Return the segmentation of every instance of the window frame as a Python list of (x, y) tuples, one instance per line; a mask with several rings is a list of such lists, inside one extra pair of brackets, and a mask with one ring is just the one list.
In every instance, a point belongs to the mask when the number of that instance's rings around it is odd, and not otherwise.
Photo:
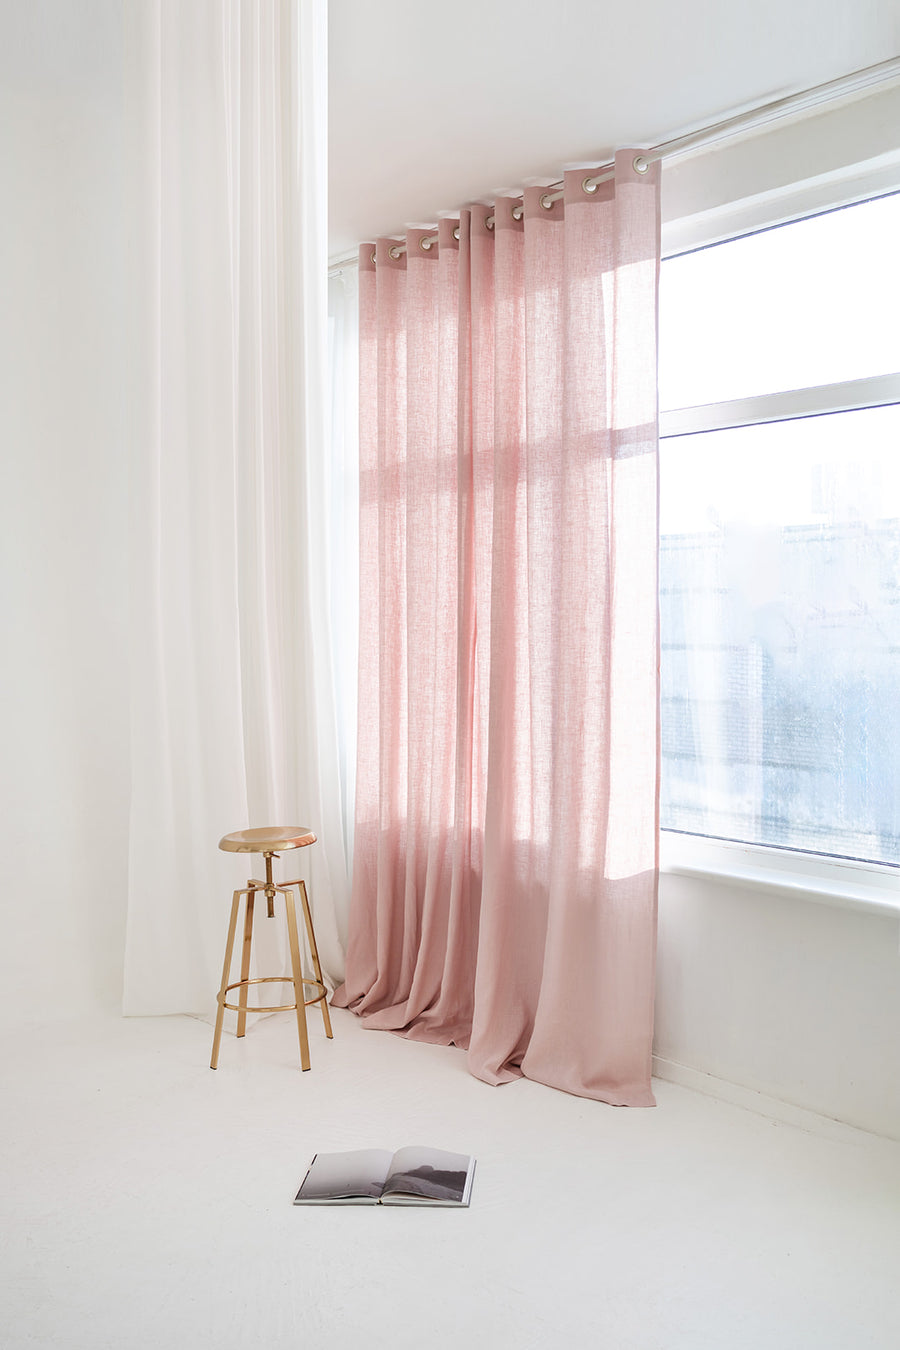
[[(660, 872), (739, 886), (789, 899), (810, 900), (834, 906), (890, 916), (900, 915), (900, 865), (862, 861), (783, 847), (729, 840), (660, 828)], [(659, 441), (689, 435), (900, 404), (900, 371), (889, 374), (664, 411), (659, 414)], [(821, 181), (808, 194), (794, 187), (787, 202), (769, 201), (769, 219), (761, 218), (758, 201), (748, 203), (743, 220), (739, 202), (729, 208), (727, 234), (705, 225), (710, 237), (704, 238), (704, 224), (676, 221), (669, 233), (676, 245), (667, 249), (665, 231), (663, 259), (737, 238), (900, 191), (900, 165), (892, 171), (832, 184), (832, 193), (823, 198)]]

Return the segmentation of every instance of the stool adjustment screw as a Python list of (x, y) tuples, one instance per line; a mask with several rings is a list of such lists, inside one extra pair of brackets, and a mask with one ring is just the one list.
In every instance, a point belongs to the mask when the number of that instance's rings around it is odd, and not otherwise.
[(274, 908), (275, 886), (272, 873), (272, 858), (280, 856), (269, 852), (265, 852), (264, 856), (266, 868), (266, 876), (265, 891), (267, 902), (267, 918), (274, 918)]

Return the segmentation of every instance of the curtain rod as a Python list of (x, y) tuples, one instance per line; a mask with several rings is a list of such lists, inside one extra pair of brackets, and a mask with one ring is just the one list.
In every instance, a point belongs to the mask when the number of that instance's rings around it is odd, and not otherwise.
[[(633, 167), (639, 173), (646, 173), (652, 163), (685, 153), (778, 119), (900, 77), (900, 56), (859, 70), (800, 92), (777, 99), (709, 125), (699, 130), (662, 143), (635, 157)], [(584, 178), (583, 189), (589, 193), (594, 192), (598, 186), (614, 177), (614, 167), (607, 163), (595, 174)], [(548, 209), (565, 194), (555, 183), (540, 199), (542, 206)], [(427, 251), (438, 241), (435, 233), (420, 240), (421, 247)], [(399, 243), (390, 250), (391, 256), (398, 257), (406, 250), (406, 245)], [(512, 213), (520, 219), (523, 209), (517, 206)], [(493, 227), (493, 215), (485, 221), (489, 227)]]
[[(900, 78), (900, 58), (893, 58), (806, 90), (774, 100), (654, 147), (633, 160), (633, 167), (637, 173), (646, 173), (651, 164), (763, 125), (778, 118), (829, 102), (894, 78)], [(596, 186), (614, 176), (612, 172), (602, 172), (597, 177), (585, 179), (583, 186), (589, 192), (596, 190)], [(541, 204), (548, 207), (564, 194), (560, 191), (541, 197)]]
[(783, 97), (730, 117), (697, 131), (663, 143), (637, 158), (635, 166), (640, 171), (647, 171), (637, 163), (642, 160), (646, 165), (693, 149), (762, 125), (794, 112), (799, 112), (893, 79), (900, 78), (900, 57), (895, 57), (792, 95)]

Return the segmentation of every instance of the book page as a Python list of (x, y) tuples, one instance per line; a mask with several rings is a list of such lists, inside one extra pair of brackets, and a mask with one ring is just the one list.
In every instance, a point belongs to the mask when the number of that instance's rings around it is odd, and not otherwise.
[(389, 1151), (375, 1149), (316, 1155), (293, 1203), (332, 1203), (347, 1199), (378, 1201), (392, 1163), (392, 1155)]
[(394, 1155), (383, 1191), (383, 1202), (419, 1199), (426, 1203), (439, 1204), (467, 1204), (474, 1160), (469, 1156), (421, 1146), (400, 1148)]

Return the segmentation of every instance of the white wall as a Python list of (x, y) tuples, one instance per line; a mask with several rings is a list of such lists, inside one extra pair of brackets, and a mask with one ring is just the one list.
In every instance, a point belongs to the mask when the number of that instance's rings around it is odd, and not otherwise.
[(0, 666), (0, 778), (4, 877), (0, 983), (7, 1017), (27, 1021), (114, 1003), (119, 998), (124, 919), (129, 776), (126, 631), (127, 454), (123, 434), (122, 23), (121, 0), (31, 0), (26, 4), (9, 2), (0, 7), (0, 392), (3, 657)]
[(665, 875), (661, 876), (655, 1054), (667, 1063), (656, 1066), (665, 1074), (691, 1083), (693, 1077), (676, 1072), (683, 1066), (878, 1133), (900, 1138), (900, 1075), (896, 1040), (900, 1026), (900, 956), (897, 919), (699, 878)]

